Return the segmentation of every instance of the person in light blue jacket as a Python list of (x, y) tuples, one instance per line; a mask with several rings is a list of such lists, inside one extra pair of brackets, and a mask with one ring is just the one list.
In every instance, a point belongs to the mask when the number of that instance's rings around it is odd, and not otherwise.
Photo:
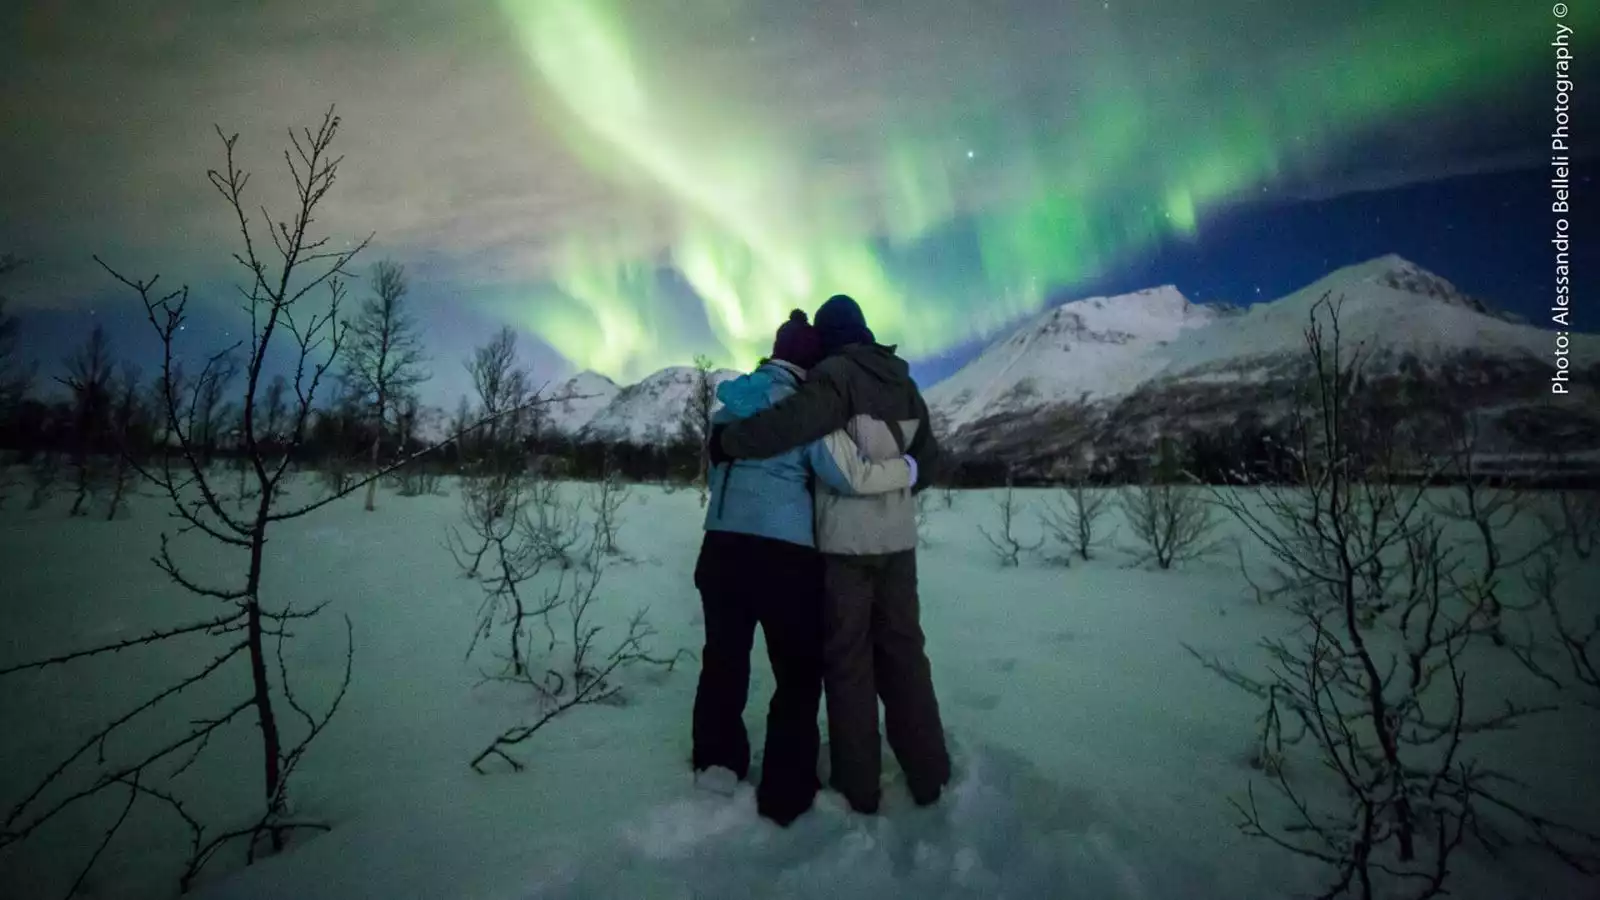
[[(762, 815), (784, 826), (809, 809), (820, 786), (816, 773), (823, 660), (822, 560), (815, 548), (813, 486), (815, 479), (837, 494), (858, 495), (910, 490), (916, 479), (915, 461), (909, 457), (869, 463), (846, 431), (842, 430), (774, 457), (733, 461), (712, 468), (704, 537), (694, 576), (704, 607), (706, 638), (693, 714), (693, 765), (698, 778), (720, 767), (742, 781), (749, 775), (750, 748), (742, 717), (747, 698), (755, 627), (761, 625), (777, 685), (770, 708), (757, 804)], [(735, 421), (769, 408), (798, 389), (808, 367), (822, 359), (821, 344), (803, 312), (796, 310), (778, 332), (772, 354), (755, 371), (719, 385), (714, 423)]]

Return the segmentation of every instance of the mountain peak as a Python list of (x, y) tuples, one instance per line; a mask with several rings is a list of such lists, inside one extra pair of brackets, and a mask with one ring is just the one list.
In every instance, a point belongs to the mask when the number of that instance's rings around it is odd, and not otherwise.
[[(618, 389), (607, 404), (590, 418), (578, 433), (579, 439), (631, 443), (639, 445), (665, 445), (679, 437), (698, 374), (694, 366), (676, 365), (658, 370), (634, 384)], [(713, 387), (742, 373), (719, 368), (709, 373)]]
[(544, 409), (549, 427), (560, 433), (571, 434), (580, 430), (615, 398), (620, 389), (613, 380), (602, 374), (587, 370), (578, 373), (560, 384), (550, 386)]
[(601, 373), (587, 369), (577, 373), (567, 380), (567, 384), (575, 385), (592, 384), (600, 384), (616, 386), (615, 380)]
[(1214, 309), (1190, 302), (1174, 285), (1165, 285), (1113, 296), (1098, 296), (1069, 301), (1036, 315), (993, 344), (959, 372), (930, 389), (926, 399), (940, 410), (950, 427), (958, 427), (983, 417), (1036, 405), (1042, 397), (1073, 403), (1124, 393), (1154, 372), (1149, 350), (1178, 338), (1183, 332), (1207, 324), (1219, 315)]
[(1339, 270), (1327, 279), (1339, 286), (1369, 284), (1406, 294), (1432, 299), (1484, 313), (1490, 312), (1483, 302), (1465, 294), (1449, 281), (1398, 255), (1391, 253)]

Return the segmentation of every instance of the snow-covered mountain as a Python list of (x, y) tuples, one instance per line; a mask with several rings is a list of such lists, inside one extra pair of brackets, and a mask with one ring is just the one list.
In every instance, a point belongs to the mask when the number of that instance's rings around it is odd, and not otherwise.
[(563, 436), (572, 436), (577, 434), (611, 403), (622, 389), (608, 377), (592, 371), (583, 371), (549, 390), (550, 402), (542, 408), (546, 429)]
[(1489, 426), (1482, 437), (1503, 452), (1540, 452), (1552, 434), (1600, 450), (1600, 414), (1594, 401), (1600, 382), (1600, 337), (1572, 336), (1573, 394), (1552, 398), (1548, 383), (1554, 367), (1554, 333), (1504, 317), (1436, 275), (1392, 254), (1335, 271), (1298, 292), (1245, 309), (1189, 303), (1172, 287), (1068, 303), (1026, 322), (927, 394), (950, 450), (969, 460), (1009, 463), (1033, 474), (1049, 474), (1075, 458), (1113, 453), (1141, 454), (1158, 435), (1226, 431), (1247, 420), (1270, 421), (1286, 409), (1306, 356), (1304, 333), (1318, 300), (1338, 301), (1342, 346), (1365, 354), (1364, 372), (1395, 395), (1476, 410)]
[[(1372, 366), (1387, 372), (1410, 358), (1424, 365), (1438, 366), (1463, 353), (1552, 364), (1553, 334), (1497, 316), (1481, 301), (1467, 296), (1443, 279), (1398, 256), (1389, 255), (1338, 270), (1302, 289), (1273, 302), (1256, 305), (1221, 326), (1202, 329), (1159, 350), (1160, 378), (1191, 378), (1209, 375), (1259, 379), (1271, 376), (1281, 362), (1296, 362), (1304, 356), (1304, 334), (1314, 305), (1325, 296), (1339, 303), (1342, 342), (1352, 347), (1359, 341)], [(1592, 352), (1596, 341), (1581, 336)]]
[(1044, 404), (1066, 401), (1080, 402), (1124, 395), (1158, 372), (1164, 363), (1152, 352), (1177, 338), (1181, 333), (1207, 325), (1227, 314), (1219, 308), (1193, 304), (1172, 285), (1114, 297), (1097, 297), (1071, 302), (1046, 311), (994, 344), (958, 372), (931, 388), (925, 396), (931, 407), (944, 417), (944, 426), (955, 431), (989, 415), (1025, 412)]
[[(660, 445), (670, 443), (676, 439), (682, 427), (697, 375), (694, 367), (678, 366), (660, 370), (634, 385), (623, 388), (574, 435), (581, 441), (618, 442)], [(711, 377), (714, 387), (742, 373), (725, 369), (713, 371)]]

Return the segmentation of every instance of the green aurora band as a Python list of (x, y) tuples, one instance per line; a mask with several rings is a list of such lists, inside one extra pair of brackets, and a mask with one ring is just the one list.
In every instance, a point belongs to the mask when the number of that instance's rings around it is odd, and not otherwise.
[[(844, 150), (855, 166), (842, 169), (816, 139), (741, 88), (764, 73), (694, 77), (673, 61), (630, 3), (607, 0), (499, 0), (543, 103), (541, 124), (557, 129), (576, 160), (636, 201), (605, 233), (572, 233), (551, 266), (549, 288), (518, 297), (506, 311), (576, 365), (626, 380), (706, 351), (720, 364), (745, 366), (768, 350), (773, 329), (792, 307), (812, 309), (829, 294), (844, 290), (860, 300), (879, 338), (916, 359), (979, 337), (1040, 308), (1049, 291), (1077, 283), (1170, 236), (1195, 236), (1203, 216), (1289, 176), (1306, 177), (1349, 142), (1466, 98), (1481, 98), (1541, 61), (1537, 40), (1549, 15), (1512, 4), (1461, 2), (1452, 16), (1423, 15), (1397, 2), (1362, 16), (1324, 12), (1314, 40), (1264, 50), (1248, 66), (1217, 58), (1231, 22), (1224, 16), (1196, 24), (1178, 52), (1156, 59), (1110, 45), (1074, 68), (1094, 77), (1056, 87), (1045, 111), (1008, 100), (991, 79), (955, 86), (937, 103), (895, 105), (869, 134), (854, 134)], [(674, 268), (699, 298), (715, 349), (686, 329), (656, 273)], [(744, 0), (702, 4), (725, 30), (737, 25)], [(969, 243), (976, 264), (955, 265), (939, 252), (956, 234)]]

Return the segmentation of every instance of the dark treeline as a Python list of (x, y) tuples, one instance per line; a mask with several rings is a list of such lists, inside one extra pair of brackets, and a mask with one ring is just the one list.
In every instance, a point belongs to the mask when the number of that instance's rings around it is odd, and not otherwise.
[[(303, 428), (304, 438), (291, 451), (297, 466), (337, 481), (421, 453), (400, 471), (401, 489), (434, 483), (442, 476), (521, 470), (536, 463), (552, 473), (579, 480), (597, 480), (612, 472), (632, 481), (692, 483), (699, 474), (701, 442), (685, 437), (666, 446), (576, 440), (549, 432), (535, 412), (523, 428), (503, 427), (496, 433), (469, 433), (453, 443), (441, 441), (459, 423), (438, 421), (439, 412), (422, 407), (413, 396), (402, 397), (395, 411), (380, 422), (352, 391), (342, 391), (313, 411), (303, 425), (288, 417), (287, 385), (280, 379), (267, 385), (262, 405), (267, 421), (256, 426), (267, 451), (276, 457), (290, 446), (293, 428)], [(98, 327), (68, 365), (70, 374), (59, 381), (66, 391), (27, 391), (0, 408), (0, 462), (28, 470), (27, 475), (47, 492), (56, 487), (89, 494), (103, 491), (106, 483), (160, 462), (162, 454), (178, 452), (175, 441), (169, 439), (159, 377), (141, 378), (135, 368), (114, 362), (102, 331)], [(221, 466), (245, 463), (241, 416), (227, 399), (237, 389), (226, 371), (208, 373), (197, 403), (183, 408), (183, 426), (203, 464)]]
[[(531, 465), (559, 477), (594, 481), (612, 474), (634, 482), (705, 483), (704, 441), (712, 400), (709, 359), (695, 360), (701, 381), (671, 441), (661, 446), (582, 440), (551, 430), (534, 395), (532, 376), (518, 364), (514, 332), (503, 329), (465, 361), (477, 396), (461, 398), (453, 417), (421, 403), (418, 393), (430, 377), (423, 335), (408, 306), (405, 269), (387, 260), (373, 267), (366, 299), (348, 325), (350, 336), (316, 405), (301, 417), (292, 381), (281, 375), (257, 386), (254, 433), (268, 456), (290, 455), (298, 469), (324, 477), (330, 490), (414, 456), (392, 480), (402, 494), (433, 493), (442, 477), (520, 471)], [(192, 372), (174, 368), (170, 385), (125, 360), (99, 325), (60, 361), (61, 375), (47, 381), (18, 360), (19, 325), (0, 300), (0, 502), (19, 485), (30, 486), (30, 504), (37, 506), (58, 489), (72, 491), (74, 514), (87, 514), (102, 494), (115, 517), (128, 484), (180, 444), (171, 433), (165, 396), (179, 396), (178, 426), (202, 464), (247, 466), (240, 398), (243, 359), (224, 353)], [(1039, 487), (1066, 483), (1111, 486), (1181, 480), (1218, 484), (1283, 484), (1293, 477), (1292, 437), (1252, 412), (1211, 430), (1188, 430), (1146, 442), (1117, 440), (1112, 447), (1074, 448), (1077, 465), (1029, 455), (1023, 447), (982, 459), (950, 454), (924, 480), (954, 488)], [(1375, 432), (1404, 419), (1414, 440), (1440, 447), (1458, 446), (1471, 417), (1440, 403), (1359, 390), (1361, 419)], [(1554, 459), (1512, 474), (1476, 469), (1469, 477), (1551, 487), (1593, 486), (1593, 474), (1566, 470)], [(468, 430), (471, 422), (532, 403), (530, 408), (486, 429)], [(1417, 473), (1431, 483), (1451, 483), (1452, 469)], [(19, 264), (8, 256), (0, 260), (0, 276)]]
[[(289, 456), (297, 469), (323, 478), (329, 491), (338, 491), (364, 474), (407, 461), (391, 479), (401, 494), (433, 493), (444, 476), (524, 471), (531, 466), (564, 477), (591, 481), (615, 474), (632, 481), (691, 483), (702, 475), (704, 418), (686, 409), (677, 439), (663, 446), (577, 440), (551, 431), (531, 389), (533, 378), (517, 364), (514, 334), (506, 328), (464, 362), (478, 396), (462, 399), (453, 417), (421, 403), (417, 394), (429, 377), (420, 332), (403, 303), (406, 287), (402, 268), (386, 261), (374, 268), (374, 293), (349, 326), (351, 334), (316, 404), (301, 416), (292, 379), (281, 375), (258, 384), (253, 412), (257, 448), (270, 458)], [(35, 509), (60, 491), (72, 496), (71, 514), (115, 516), (125, 508), (124, 497), (141, 472), (162, 469), (177, 455), (192, 453), (203, 467), (247, 469), (251, 456), (240, 399), (245, 380), (241, 357), (223, 353), (191, 371), (146, 374), (123, 358), (102, 325), (95, 327), (59, 361), (60, 376), (46, 379), (17, 359), (19, 323), (0, 302), (0, 502), (20, 492)], [(517, 412), (480, 429), (472, 424), (509, 408)], [(166, 400), (176, 396), (176, 427), (188, 440), (177, 439)], [(709, 379), (709, 366), (700, 366), (702, 379)]]

